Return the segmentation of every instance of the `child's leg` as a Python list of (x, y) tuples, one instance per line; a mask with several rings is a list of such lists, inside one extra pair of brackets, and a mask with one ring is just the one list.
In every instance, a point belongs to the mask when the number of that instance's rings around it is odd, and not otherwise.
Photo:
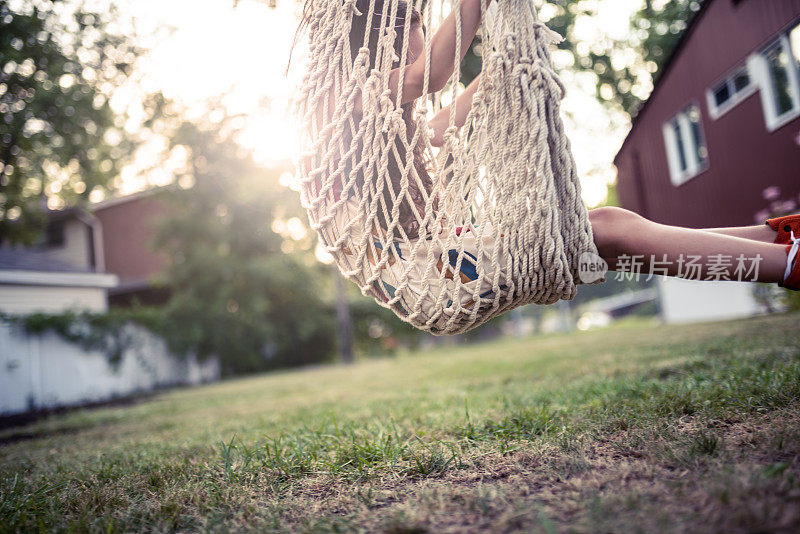
[[(737, 272), (737, 258), (741, 255), (748, 259), (748, 266), (759, 256), (758, 273), (751, 273), (742, 279), (753, 280), (754, 274), (757, 281), (766, 282), (782, 282), (786, 268), (787, 255), (785, 246), (766, 243), (722, 233), (657, 224), (627, 210), (609, 207), (591, 210), (589, 214), (593, 229), (595, 241), (601, 256), (608, 262), (610, 270), (622, 266), (620, 258), (636, 256), (642, 273), (648, 273), (653, 261), (657, 262), (657, 274), (665, 273), (671, 276), (686, 276), (686, 262), (692, 260), (700, 266), (700, 273), (692, 273), (691, 277), (708, 278), (710, 266), (714, 273), (722, 273), (731, 279), (738, 279), (742, 273)], [(719, 260), (719, 254), (731, 263), (727, 266)]]
[(703, 229), (703, 231), (719, 234), (743, 238), (769, 243), (774, 243), (777, 233), (764, 223), (763, 225), (737, 227), (719, 228), (713, 228)]

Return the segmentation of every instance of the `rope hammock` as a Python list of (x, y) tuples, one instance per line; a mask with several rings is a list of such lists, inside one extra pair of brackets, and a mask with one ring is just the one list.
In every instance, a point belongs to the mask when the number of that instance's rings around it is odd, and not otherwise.
[[(462, 129), (457, 129), (452, 105), (442, 147), (433, 147), (427, 120), (460, 94), (461, 23), (457, 0), (416, 0), (426, 32), (424, 39), (425, 68), (424, 95), (411, 105), (401, 105), (402, 73), (394, 96), (389, 88), (390, 73), (411, 63), (408, 52), (411, 18), (395, 0), (316, 0), (309, 18), (309, 64), (296, 105), (305, 130), (299, 168), (301, 199), (312, 226), (344, 275), (367, 294), (414, 326), (438, 335), (464, 332), (508, 310), (528, 303), (547, 304), (575, 297), (578, 279), (578, 257), (585, 252), (597, 253), (567, 137), (559, 113), (564, 87), (552, 67), (548, 45), (562, 39), (539, 21), (532, 0), (481, 2), (480, 43), (483, 73)], [(454, 71), (445, 89), (429, 95), (432, 30), (456, 7), (456, 49)], [(362, 46), (351, 54), (353, 19), (368, 14)]]

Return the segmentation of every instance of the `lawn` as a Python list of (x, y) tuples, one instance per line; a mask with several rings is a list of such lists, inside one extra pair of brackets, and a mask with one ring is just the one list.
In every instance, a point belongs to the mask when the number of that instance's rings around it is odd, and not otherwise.
[(0, 432), (0, 531), (39, 530), (105, 531), (240, 530), (329, 532), (597, 531), (706, 532), (798, 531), (800, 520), (800, 313), (731, 322), (683, 326), (640, 323), (594, 331), (442, 348), (425, 352), (272, 374), (164, 392), (127, 406), (79, 410)]

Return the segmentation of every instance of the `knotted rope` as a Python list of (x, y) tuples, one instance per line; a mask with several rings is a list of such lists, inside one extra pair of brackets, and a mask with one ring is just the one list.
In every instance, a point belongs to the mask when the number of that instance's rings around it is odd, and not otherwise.
[[(310, 40), (309, 66), (296, 102), (306, 132), (300, 162), (301, 198), (311, 225), (344, 274), (369, 295), (418, 328), (438, 334), (464, 332), (509, 309), (529, 303), (550, 304), (576, 295), (578, 255), (596, 251), (569, 144), (559, 113), (564, 87), (553, 69), (548, 45), (561, 39), (540, 21), (530, 0), (501, 1), (489, 8), (489, 0), (481, 2), (482, 76), (461, 134), (455, 123), (455, 111), (451, 108), (442, 148), (432, 147), (426, 118), (442, 108), (442, 93), (449, 92), (454, 102), (460, 89), (458, 60), (447, 88), (433, 98), (417, 99), (412, 129), (405, 120), (400, 102), (408, 56), (411, 17), (398, 12), (398, 2), (386, 1), (371, 20), (380, 22), (376, 50), (369, 51), (370, 24), (355, 57), (351, 57), (350, 34), (354, 17), (361, 16), (366, 0), (316, 0), (309, 24)], [(430, 84), (431, 30), (451, 9), (451, 0), (427, 1), (421, 16), (426, 27), (424, 95)], [(426, 185), (412, 155), (420, 142), (434, 185)], [(415, 233), (400, 222), (401, 205), (413, 212)], [(390, 74), (397, 67), (400, 73), (396, 99), (389, 88)], [(456, 1), (456, 44), (461, 40), (460, 10)], [(398, 35), (404, 39), (399, 61), (393, 47)], [(369, 0), (368, 13), (375, 13), (376, 0)], [(361, 113), (354, 112), (360, 97)]]

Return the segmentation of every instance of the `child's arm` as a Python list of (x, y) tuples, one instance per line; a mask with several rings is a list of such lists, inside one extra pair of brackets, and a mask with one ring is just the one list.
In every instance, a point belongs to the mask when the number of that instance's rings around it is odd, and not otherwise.
[[(446, 84), (454, 71), (456, 48), (456, 14), (454, 9), (447, 17), (431, 40), (431, 55), (428, 93), (440, 91)], [(481, 17), (481, 1), (485, 1), (487, 6), (494, 0), (461, 0), (459, 4), (461, 23), (460, 55), (458, 63), (463, 59), (480, 25)], [(425, 54), (421, 54), (413, 63), (405, 67), (401, 100), (402, 105), (423, 96), (423, 88), (425, 69)], [(390, 74), (389, 86), (392, 92), (392, 99), (396, 98), (400, 75), (400, 69), (394, 69)]]
[(481, 75), (478, 75), (467, 87), (462, 94), (458, 96), (454, 104), (443, 108), (437, 113), (435, 117), (428, 122), (428, 126), (432, 129), (434, 133), (430, 140), (431, 144), (438, 147), (444, 145), (444, 135), (445, 131), (449, 125), (449, 120), (451, 107), (455, 104), (455, 126), (460, 129), (465, 122), (472, 105), (472, 99), (480, 83)]

